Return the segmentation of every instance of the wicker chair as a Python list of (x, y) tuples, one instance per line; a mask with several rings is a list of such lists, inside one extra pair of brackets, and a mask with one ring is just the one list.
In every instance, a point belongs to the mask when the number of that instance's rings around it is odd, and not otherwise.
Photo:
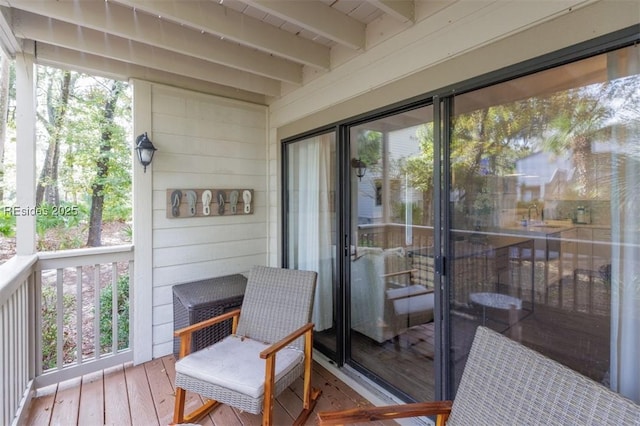
[(640, 406), (590, 379), (504, 336), (484, 327), (478, 327), (458, 390), (455, 401), (426, 402), (382, 407), (366, 407), (339, 411), (318, 413), (320, 425), (332, 425), (421, 416), (436, 416), (436, 425), (458, 426), (545, 425), (580, 425), (584, 426), (621, 425), (640, 425)]
[[(176, 398), (174, 416), (174, 423), (194, 422), (221, 403), (227, 404), (254, 414), (263, 413), (262, 425), (271, 425), (273, 399), (290, 385), (304, 372), (304, 388), (303, 409), (295, 424), (303, 424), (313, 409), (321, 392), (311, 388), (312, 341), (313, 326), (310, 322), (317, 274), (313, 272), (256, 266), (251, 269), (241, 309), (227, 313), (174, 332), (181, 338), (180, 359), (176, 364)], [(202, 350), (189, 354), (192, 332), (229, 319), (233, 320), (232, 335)], [(188, 415), (184, 414), (186, 391), (193, 391), (211, 400)]]

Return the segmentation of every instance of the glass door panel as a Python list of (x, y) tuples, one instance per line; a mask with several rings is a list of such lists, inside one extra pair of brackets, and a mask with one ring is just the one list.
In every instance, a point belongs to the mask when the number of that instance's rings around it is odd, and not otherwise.
[(382, 382), (402, 395), (419, 401), (434, 400), (434, 312), (433, 225), (435, 211), (433, 203), (433, 107), (428, 106), (372, 121), (350, 128), (351, 179), (350, 208), (351, 215), (350, 292), (350, 344), (348, 361), (375, 379)]
[(336, 134), (332, 132), (286, 144), (287, 174), (287, 184), (286, 205), (287, 217), (286, 266), (295, 269), (318, 271), (316, 293), (314, 301), (313, 320), (315, 327), (314, 341), (322, 347), (329, 356), (335, 357), (336, 351), (336, 258), (336, 231), (335, 191), (336, 183)]
[(477, 325), (486, 325), (636, 400), (640, 394), (637, 381), (627, 379), (639, 375), (640, 336), (636, 327), (640, 321), (640, 265), (637, 186), (640, 182), (640, 159), (637, 148), (640, 135), (640, 48), (629, 47), (454, 97), (450, 153), (450, 189), (451, 220), (449, 260), (450, 355), (451, 385), (455, 390)]

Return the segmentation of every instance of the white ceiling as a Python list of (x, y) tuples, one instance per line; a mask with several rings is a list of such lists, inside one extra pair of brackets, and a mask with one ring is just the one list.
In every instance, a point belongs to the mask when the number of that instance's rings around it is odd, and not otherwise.
[(361, 54), (374, 45), (410, 27), (419, 7), (421, 16), (456, 1), (414, 0), (181, 0), (0, 0), (1, 11), (0, 36), (5, 51), (12, 54), (23, 49), (35, 53), (38, 63), (60, 65), (121, 78), (139, 78), (186, 87), (201, 85), (228, 90), (260, 99), (276, 98), (305, 84), (312, 79)]

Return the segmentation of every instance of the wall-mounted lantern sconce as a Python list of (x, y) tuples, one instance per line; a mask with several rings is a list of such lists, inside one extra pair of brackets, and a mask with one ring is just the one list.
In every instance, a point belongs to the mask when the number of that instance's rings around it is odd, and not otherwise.
[(152, 161), (155, 151), (157, 150), (147, 135), (147, 131), (136, 138), (136, 149), (140, 163), (144, 166), (144, 171), (146, 174), (146, 168)]
[(352, 158), (351, 161), (351, 166), (355, 171), (356, 175), (359, 179), (361, 182), (361, 178), (365, 176), (367, 164), (359, 158)]

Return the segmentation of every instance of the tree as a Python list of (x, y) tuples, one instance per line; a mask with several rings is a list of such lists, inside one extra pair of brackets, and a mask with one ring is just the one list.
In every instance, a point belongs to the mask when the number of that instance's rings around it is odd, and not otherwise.
[[(47, 73), (42, 74), (39, 80), (46, 84), (46, 116), (38, 112), (38, 117), (47, 133), (49, 138), (48, 146), (38, 182), (36, 192), (36, 205), (40, 205), (44, 201), (53, 205), (59, 205), (60, 201), (59, 193), (58, 174), (61, 138), (65, 128), (64, 123), (70, 96), (75, 80), (72, 76), (70, 71), (63, 71), (48, 69)], [(55, 90), (59, 87), (59, 93)]]
[(7, 131), (7, 116), (9, 96), (10, 74), (10, 63), (7, 56), (3, 54), (0, 54), (0, 111), (2, 119), (0, 119), (0, 205), (3, 201), (4, 197), (4, 191), (3, 187), (4, 181), (4, 164), (5, 142)]
[[(633, 78), (627, 78), (567, 91), (565, 100), (566, 108), (562, 109), (550, 123), (550, 133), (545, 141), (544, 148), (551, 152), (559, 153), (568, 151), (572, 153), (572, 161), (575, 169), (573, 179), (574, 184), (572, 189), (578, 197), (597, 196), (597, 190), (598, 186), (594, 180), (596, 176), (591, 169), (593, 165), (589, 162), (593, 156), (592, 148), (593, 142), (606, 140), (611, 137), (612, 126), (625, 124), (630, 126), (626, 116), (635, 117), (628, 112), (638, 105), (638, 97), (640, 93), (640, 80)], [(612, 101), (617, 106), (612, 109)]]
[(358, 132), (357, 139), (357, 144), (358, 156), (366, 165), (369, 168), (378, 164), (382, 155), (381, 151), (382, 141), (382, 133), (378, 131), (368, 130), (362, 130)]
[(412, 187), (422, 192), (422, 196), (423, 200), (421, 224), (428, 224), (433, 223), (433, 215), (434, 213), (432, 205), (433, 193), (433, 183), (434, 163), (435, 159), (434, 154), (433, 123), (426, 123), (418, 128), (416, 135), (418, 138), (421, 155), (408, 158), (402, 170), (408, 175)]
[(112, 149), (112, 140), (115, 126), (114, 115), (118, 99), (123, 90), (123, 83), (115, 80), (112, 83), (110, 92), (104, 104), (102, 121), (101, 125), (102, 129), (100, 141), (100, 145), (98, 157), (95, 163), (97, 172), (92, 186), (91, 205), (87, 245), (92, 247), (101, 246), (102, 220), (105, 196), (105, 183), (109, 176), (110, 168), (110, 156)]

